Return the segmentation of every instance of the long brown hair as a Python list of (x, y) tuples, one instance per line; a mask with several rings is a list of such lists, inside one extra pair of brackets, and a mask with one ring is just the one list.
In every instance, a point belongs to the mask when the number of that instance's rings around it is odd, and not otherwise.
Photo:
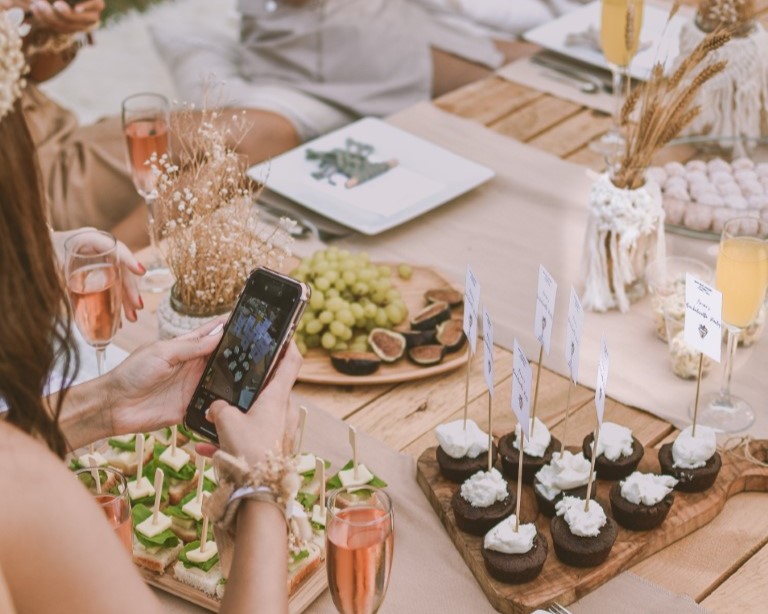
[(55, 408), (42, 398), (43, 390), (53, 367), (58, 362), (64, 377), (64, 390), (70, 384), (78, 365), (70, 335), (70, 317), (65, 294), (47, 224), (34, 144), (17, 101), (13, 111), (0, 121), (0, 395), (9, 406), (7, 420), (34, 437), (42, 439), (54, 452), (63, 457), (67, 450), (65, 439), (58, 424), (64, 394), (59, 395)]

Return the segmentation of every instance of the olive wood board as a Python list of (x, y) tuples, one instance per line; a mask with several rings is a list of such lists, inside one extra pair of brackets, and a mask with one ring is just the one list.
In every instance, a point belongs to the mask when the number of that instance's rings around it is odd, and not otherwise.
[[(444, 373), (458, 368), (467, 362), (468, 354), (468, 347), (466, 343), (459, 351), (447, 354), (441, 363), (431, 366), (420, 366), (411, 362), (406, 355), (393, 364), (382, 363), (378, 370), (373, 374), (364, 376), (353, 376), (344, 374), (334, 369), (327, 351), (320, 349), (309, 350), (305, 356), (298, 380), (307, 383), (334, 385), (361, 385), (398, 383), (416, 380)], [(427, 305), (423, 295), (430, 289), (453, 287), (441, 274), (431, 268), (419, 266), (412, 266), (412, 277), (408, 280), (399, 279), (396, 269), (397, 265), (391, 263), (393, 287), (399, 290), (408, 310), (406, 322), (398, 328), (409, 329), (408, 320)], [(462, 306), (452, 309), (452, 317), (462, 317)]]
[[(592, 568), (577, 568), (566, 566), (556, 558), (550, 533), (550, 519), (538, 513), (532, 486), (523, 484), (520, 515), (523, 522), (535, 522), (539, 531), (545, 535), (549, 546), (548, 556), (541, 574), (531, 582), (517, 585), (505, 584), (490, 577), (485, 568), (481, 552), (483, 538), (463, 533), (456, 525), (450, 502), (452, 496), (459, 486), (444, 479), (440, 474), (435, 455), (435, 446), (423, 451), (417, 463), (417, 480), (462, 557), (475, 577), (493, 607), (506, 614), (525, 614), (557, 603), (567, 605), (584, 596), (621, 572), (708, 523), (721, 511), (729, 497), (744, 491), (768, 492), (768, 468), (756, 465), (745, 459), (741, 449), (730, 452), (721, 451), (722, 467), (712, 488), (702, 493), (684, 493), (675, 491), (675, 499), (668, 516), (660, 528), (643, 532), (630, 531), (619, 526), (617, 539), (607, 559), (602, 565)], [(639, 467), (639, 471), (659, 473), (658, 450), (647, 446)], [(597, 480), (597, 498), (608, 515), (612, 515), (608, 495), (614, 482)], [(763, 462), (768, 461), (768, 440), (751, 441), (750, 449), (754, 457)]]
[[(139, 568), (144, 581), (152, 586), (212, 612), (218, 612), (221, 604), (220, 600), (210, 596), (194, 588), (175, 579), (171, 566), (164, 574), (160, 575), (143, 568)], [(297, 589), (289, 598), (289, 614), (300, 614), (322, 594), (327, 588), (327, 578), (324, 561), (317, 569), (300, 583)]]

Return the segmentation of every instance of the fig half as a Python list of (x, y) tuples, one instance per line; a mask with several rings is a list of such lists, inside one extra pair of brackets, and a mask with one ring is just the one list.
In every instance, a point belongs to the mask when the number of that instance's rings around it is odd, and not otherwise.
[(428, 290), (425, 294), (425, 300), (429, 303), (443, 302), (447, 303), (452, 307), (457, 307), (463, 303), (463, 295), (455, 289), (446, 287), (447, 288), (440, 288)]
[(448, 303), (441, 301), (430, 304), (417, 314), (410, 322), (412, 330), (425, 330), (434, 329), (440, 323), (450, 318), (451, 314), (450, 307)]
[(434, 329), (421, 331), (420, 330), (400, 331), (400, 334), (406, 339), (406, 348), (408, 349), (422, 345), (433, 344), (435, 343), (436, 335), (436, 330)]
[(447, 351), (445, 346), (437, 344), (430, 344), (411, 348), (408, 352), (409, 359), (420, 366), (430, 366), (440, 363), (443, 359)]
[(466, 339), (463, 329), (463, 320), (451, 319), (440, 324), (437, 328), (436, 339), (440, 344), (444, 345), (449, 353), (455, 352), (461, 349), (465, 343)]
[(405, 351), (407, 343), (405, 337), (400, 333), (386, 329), (380, 328), (375, 328), (369, 333), (368, 342), (375, 354), (383, 361), (389, 363), (395, 362), (402, 357)]
[(342, 351), (337, 351), (332, 353), (330, 357), (332, 364), (336, 370), (347, 375), (358, 376), (373, 374), (379, 368), (381, 361), (377, 355), (370, 352)]

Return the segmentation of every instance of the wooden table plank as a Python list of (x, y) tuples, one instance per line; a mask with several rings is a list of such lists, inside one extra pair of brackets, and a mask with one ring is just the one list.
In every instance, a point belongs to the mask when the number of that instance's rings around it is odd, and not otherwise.
[(489, 124), (490, 129), (520, 141), (527, 141), (534, 137), (551, 129), (564, 120), (579, 113), (583, 107), (577, 104), (548, 95), (544, 95), (514, 112)]
[(567, 155), (563, 158), (576, 164), (580, 164), (597, 172), (602, 172), (606, 167), (604, 156), (591, 148), (590, 143), (574, 152)]
[(584, 110), (567, 119), (551, 130), (531, 140), (529, 144), (559, 157), (564, 157), (582, 148), (596, 137), (601, 135), (610, 128), (612, 119), (604, 114), (591, 110)]
[(741, 614), (754, 611), (755, 605), (768, 603), (768, 584), (765, 580), (768, 575), (768, 545), (764, 546), (751, 558), (712, 593), (701, 602), (703, 606), (720, 614)]
[(489, 78), (473, 83), (448, 94), (435, 101), (436, 105), (442, 109), (468, 119), (474, 120), (486, 125), (498, 120), (512, 112), (543, 96), (541, 92), (520, 84), (510, 82), (498, 77)]
[(395, 384), (387, 385), (353, 386), (331, 386), (315, 384), (299, 383), (294, 386), (294, 391), (301, 397), (305, 397), (329, 413), (340, 419), (345, 419), (361, 409), (373, 401), (390, 393), (396, 386)]

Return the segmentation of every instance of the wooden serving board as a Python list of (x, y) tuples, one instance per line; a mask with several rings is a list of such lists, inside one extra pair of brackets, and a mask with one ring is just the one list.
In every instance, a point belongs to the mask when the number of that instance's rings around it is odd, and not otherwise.
[[(508, 614), (526, 614), (538, 608), (545, 608), (555, 602), (567, 605), (579, 599), (621, 572), (708, 523), (720, 512), (730, 496), (746, 491), (768, 492), (768, 468), (758, 466), (746, 460), (741, 449), (726, 453), (721, 451), (722, 468), (713, 487), (704, 493), (675, 493), (675, 501), (663, 525), (652, 531), (634, 532), (619, 527), (618, 537), (605, 563), (595, 568), (574, 568), (562, 564), (555, 555), (549, 528), (551, 520), (538, 513), (532, 487), (524, 484), (521, 505), (521, 521), (534, 522), (548, 540), (549, 552), (542, 573), (534, 581), (519, 585), (508, 585), (491, 578), (486, 571), (481, 553), (483, 538), (466, 534), (457, 528), (450, 503), (451, 498), (459, 486), (441, 477), (435, 455), (435, 446), (423, 452), (417, 463), (417, 480), (463, 558), (494, 608)], [(639, 471), (659, 473), (658, 449), (646, 447)], [(608, 495), (614, 482), (597, 480), (597, 498), (609, 516), (611, 511)], [(755, 458), (766, 463), (768, 459), (768, 440), (752, 441), (749, 448)]]
[[(309, 350), (305, 356), (303, 365), (298, 378), (301, 382), (332, 385), (363, 385), (405, 382), (424, 378), (450, 371), (459, 367), (466, 363), (468, 355), (468, 349), (466, 344), (460, 351), (446, 355), (441, 363), (428, 367), (419, 366), (413, 363), (405, 356), (393, 364), (382, 364), (375, 373), (365, 376), (353, 376), (342, 374), (332, 366), (328, 352), (320, 349)], [(452, 286), (441, 274), (431, 268), (416, 266), (412, 266), (413, 274), (409, 280), (403, 280), (398, 277), (395, 264), (390, 264), (393, 270), (392, 283), (400, 292), (409, 312), (408, 320), (426, 306), (424, 294), (427, 290)], [(462, 317), (462, 306), (453, 309), (453, 318)]]
[[(221, 603), (218, 599), (211, 597), (196, 589), (175, 579), (171, 568), (165, 574), (160, 575), (143, 568), (139, 568), (145, 582), (150, 585), (212, 612), (218, 612)], [(289, 598), (289, 614), (301, 614), (319, 596), (325, 591), (328, 585), (324, 561), (320, 566), (300, 584), (298, 588)]]

